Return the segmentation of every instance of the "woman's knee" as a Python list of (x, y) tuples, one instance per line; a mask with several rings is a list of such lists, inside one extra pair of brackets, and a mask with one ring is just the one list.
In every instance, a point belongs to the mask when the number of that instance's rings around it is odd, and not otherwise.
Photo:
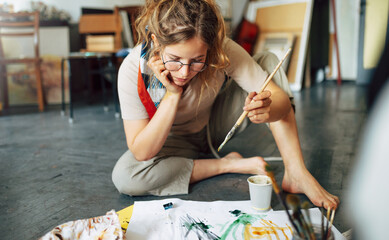
[(135, 176), (131, 173), (123, 169), (114, 168), (112, 175), (112, 180), (116, 188), (120, 193), (130, 195), (132, 196), (147, 195), (150, 190), (152, 190), (152, 188), (146, 181), (142, 181), (139, 177)]
[[(269, 74), (273, 72), (276, 66), (278, 65), (279, 61), (278, 57), (273, 53), (268, 51), (264, 51), (253, 56), (253, 58), (261, 67), (263, 69), (269, 73)], [(289, 83), (288, 82), (287, 77), (283, 69), (284, 68), (280, 68), (275, 74), (273, 77), (273, 81), (280, 86), (281, 83), (281, 85), (285, 84), (283, 82)]]
[(115, 181), (113, 180), (115, 186), (120, 193), (132, 196), (136, 196), (147, 195), (149, 190), (145, 185), (140, 182), (131, 180), (129, 181), (124, 182), (120, 181)]
[[(253, 58), (261, 67), (262, 68), (269, 73), (273, 72), (276, 66), (278, 65), (279, 61), (278, 57), (273, 53), (266, 51), (255, 55)], [(291, 101), (292, 106), (294, 106), (293, 99), (293, 95), (290, 88), (288, 79), (285, 72), (283, 68), (281, 67), (275, 74), (273, 77), (272, 81), (278, 85), (285, 93), (287, 93)]]
[(274, 53), (268, 51), (264, 51), (254, 55), (253, 58), (261, 67), (267, 70), (267, 68), (271, 68), (272, 69), (279, 63), (279, 59), (278, 58)]
[(134, 170), (139, 168), (135, 165), (142, 164), (141, 162), (137, 162), (130, 151), (127, 151), (118, 161), (115, 166), (112, 173), (112, 180), (115, 186), (119, 192), (125, 194), (134, 196), (137, 195), (145, 195), (149, 191), (151, 187), (146, 181), (142, 181), (140, 171), (142, 170)]

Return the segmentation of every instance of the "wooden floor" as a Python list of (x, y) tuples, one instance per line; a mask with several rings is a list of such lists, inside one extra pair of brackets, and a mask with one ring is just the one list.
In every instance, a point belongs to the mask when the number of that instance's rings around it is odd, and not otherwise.
[[(75, 107), (75, 122), (71, 126), (65, 117), (61, 116), (58, 108), (49, 109), (43, 113), (36, 112), (7, 114), (0, 117), (0, 227), (1, 239), (37, 239), (55, 226), (67, 221), (103, 215), (111, 209), (120, 210), (138, 201), (160, 199), (152, 196), (142, 197), (132, 197), (119, 194), (111, 181), (111, 172), (116, 161), (126, 149), (122, 121), (114, 118), (113, 105), (107, 113), (99, 104)], [(334, 224), (342, 233), (351, 227), (347, 215), (347, 205), (345, 197), (349, 186), (348, 179), (352, 169), (357, 149), (359, 137), (366, 118), (366, 88), (347, 82), (340, 87), (331, 82), (326, 82), (295, 94), (296, 106), (296, 116), (299, 128), (302, 149), (308, 169), (328, 191), (339, 196), (343, 201), (337, 212)], [(227, 174), (206, 180), (191, 186), (189, 195), (175, 196), (184, 199), (204, 201), (221, 200), (249, 200), (248, 186), (246, 181), (247, 175), (237, 174)], [(250, 125), (249, 129), (229, 142), (223, 150), (224, 155), (227, 151), (238, 150), (245, 156), (257, 155), (253, 144), (246, 140), (255, 137), (255, 129)], [(283, 170), (283, 162), (271, 162), (277, 171), (276, 180), (281, 182)], [(273, 194), (272, 207), (276, 210), (283, 209)], [(277, 156), (278, 152), (275, 147), (262, 154), (269, 156)], [(263, 137), (271, 139), (271, 135)]]

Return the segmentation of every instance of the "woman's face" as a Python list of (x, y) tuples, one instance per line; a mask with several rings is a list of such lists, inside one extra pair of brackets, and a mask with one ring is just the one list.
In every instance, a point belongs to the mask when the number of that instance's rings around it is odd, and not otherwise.
[[(178, 61), (184, 64), (190, 64), (194, 62), (205, 62), (206, 60), (208, 47), (199, 37), (195, 37), (191, 39), (184, 42), (166, 46), (162, 52), (162, 58), (165, 63), (168, 61)], [(198, 73), (198, 72), (190, 70), (190, 65), (182, 65), (180, 69), (176, 71), (170, 71), (171, 79), (175, 84), (182, 87), (188, 84)], [(193, 70), (193, 64), (192, 67)]]

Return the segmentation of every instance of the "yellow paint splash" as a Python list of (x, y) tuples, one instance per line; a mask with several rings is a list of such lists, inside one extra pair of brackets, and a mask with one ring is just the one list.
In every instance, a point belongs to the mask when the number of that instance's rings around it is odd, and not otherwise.
[(290, 239), (287, 234), (289, 231), (292, 236), (293, 232), (290, 226), (288, 225), (285, 227), (280, 227), (271, 221), (262, 219), (261, 222), (264, 225), (260, 227), (253, 227), (250, 223), (245, 226), (244, 234), (244, 238), (245, 240), (256, 239), (267, 239), (271, 240), (273, 236), (277, 239), (279, 240), (280, 238), (279, 234), (282, 234), (286, 240)]

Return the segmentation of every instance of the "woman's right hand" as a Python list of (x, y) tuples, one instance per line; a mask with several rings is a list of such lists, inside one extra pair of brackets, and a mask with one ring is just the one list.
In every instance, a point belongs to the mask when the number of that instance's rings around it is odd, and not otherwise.
[(183, 88), (175, 84), (170, 78), (170, 71), (166, 70), (163, 62), (160, 57), (156, 55), (156, 56), (151, 57), (147, 63), (147, 65), (151, 68), (155, 75), (158, 79), (165, 87), (168, 93), (173, 94), (181, 94), (183, 90)]

